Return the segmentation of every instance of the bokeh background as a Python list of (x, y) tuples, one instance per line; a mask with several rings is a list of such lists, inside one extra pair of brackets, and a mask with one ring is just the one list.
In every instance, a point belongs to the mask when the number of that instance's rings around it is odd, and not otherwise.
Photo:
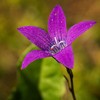
[[(0, 100), (8, 100), (8, 98), (11, 100), (72, 100), (72, 98), (70, 92), (68, 91), (68, 87), (64, 80), (63, 75), (64, 73), (67, 77), (68, 76), (63, 66), (59, 64), (58, 64), (52, 59), (40, 60), (33, 63), (28, 68), (23, 71), (20, 71), (19, 67), (21, 66), (21, 61), (26, 53), (32, 49), (36, 49), (37, 48), (33, 45), (30, 46), (31, 43), (23, 36), (17, 31), (17, 28), (21, 26), (30, 25), (41, 27), (47, 30), (47, 25), (48, 17), (51, 11), (56, 4), (60, 4), (62, 7), (64, 11), (67, 18), (67, 24), (68, 28), (74, 24), (84, 20), (94, 20), (98, 23), (95, 26), (86, 32), (81, 36), (73, 43), (73, 47), (75, 58), (75, 65), (73, 70), (74, 76), (74, 82), (75, 92), (77, 99), (78, 100), (100, 100), (100, 0), (0, 0)], [(49, 80), (48, 83), (45, 79)], [(18, 62), (19, 57), (20, 58), (19, 63)], [(53, 64), (50, 63), (52, 62)], [(59, 68), (57, 67), (60, 66)]]

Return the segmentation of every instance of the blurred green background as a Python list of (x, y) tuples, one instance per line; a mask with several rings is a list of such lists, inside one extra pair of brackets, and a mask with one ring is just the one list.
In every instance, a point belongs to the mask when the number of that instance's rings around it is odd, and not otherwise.
[[(23, 36), (17, 31), (17, 28), (21, 26), (30, 25), (41, 27), (47, 30), (47, 25), (48, 17), (51, 11), (56, 4), (60, 4), (62, 7), (64, 11), (67, 18), (67, 24), (68, 28), (74, 24), (84, 20), (95, 20), (97, 23), (94, 27), (89, 30), (83, 35), (79, 38), (73, 43), (73, 47), (75, 58), (75, 65), (73, 70), (74, 76), (75, 93), (77, 98), (77, 100), (100, 100), (100, 0), (0, 0), (0, 100), (7, 100), (8, 98), (11, 100), (72, 100), (71, 94), (68, 90), (68, 86), (63, 77), (63, 73), (67, 76), (68, 76), (63, 66), (59, 64), (54, 60), (51, 58), (36, 61), (28, 66), (29, 67), (22, 71), (20, 71), (21, 62), (26, 53), (32, 49), (36, 49), (37, 48), (33, 45), (29, 45), (32, 44)], [(18, 65), (17, 63), (19, 58), (20, 58)]]

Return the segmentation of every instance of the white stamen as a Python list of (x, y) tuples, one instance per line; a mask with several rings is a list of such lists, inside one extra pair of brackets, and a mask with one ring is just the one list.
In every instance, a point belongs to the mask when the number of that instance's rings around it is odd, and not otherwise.
[(54, 45), (50, 48), (52, 49), (57, 45)]
[(58, 43), (57, 38), (55, 36), (54, 39), (56, 43), (57, 45)]
[(51, 54), (55, 54), (66, 47), (66, 41), (60, 40), (62, 41), (57, 40), (57, 37), (54, 37), (54, 43), (50, 48), (50, 52)]
[(63, 41), (61, 41), (57, 44), (64, 43), (64, 41)]

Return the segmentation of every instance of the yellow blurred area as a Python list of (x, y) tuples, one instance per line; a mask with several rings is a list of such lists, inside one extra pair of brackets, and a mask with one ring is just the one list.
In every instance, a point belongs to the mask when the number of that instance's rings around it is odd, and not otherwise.
[(62, 7), (64, 11), (67, 18), (67, 24), (68, 28), (72, 26), (74, 24), (84, 20), (95, 20), (97, 23), (94, 27), (89, 30), (83, 35), (78, 38), (73, 44), (73, 48), (75, 57), (75, 65), (73, 70), (74, 74), (75, 91), (77, 98), (77, 100), (81, 100), (81, 96), (83, 96), (85, 100), (92, 100), (91, 98), (95, 98), (93, 100), (100, 100), (100, 0), (41, 0), (43, 1), (37, 0), (0, 0), (0, 100), (7, 100), (7, 98), (11, 92), (12, 88), (16, 85), (17, 80), (16, 73), (17, 69), (16, 64), (18, 59), (25, 49), (30, 43), (28, 40), (17, 31), (17, 28), (21, 26), (30, 25), (41, 27), (47, 30), (47, 25), (48, 17), (52, 9), (56, 4), (60, 4)]

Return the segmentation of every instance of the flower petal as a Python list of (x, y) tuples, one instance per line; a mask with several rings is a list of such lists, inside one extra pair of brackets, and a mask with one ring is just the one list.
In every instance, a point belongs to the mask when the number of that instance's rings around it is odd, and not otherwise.
[(23, 27), (18, 28), (19, 32), (20, 32), (26, 37), (33, 43), (43, 50), (48, 49), (50, 44), (50, 40), (51, 42), (49, 34), (46, 33), (43, 29), (33, 26), (25, 26)]
[(64, 13), (62, 9), (58, 4), (52, 11), (49, 17), (48, 24), (48, 31), (50, 35), (52, 38), (57, 37), (57, 39), (60, 39), (65, 38), (66, 34), (67, 36), (66, 32), (67, 34), (66, 27), (66, 19)]
[(50, 54), (43, 52), (45, 51), (39, 50), (34, 50), (30, 52), (29, 52), (24, 59), (22, 65), (21, 69), (23, 69), (27, 67), (30, 63), (38, 59), (45, 58), (46, 57), (50, 57)]
[(58, 53), (53, 56), (57, 61), (61, 63), (66, 67), (71, 69), (72, 68), (73, 68), (74, 61), (74, 57), (73, 53), (72, 48), (73, 47), (69, 46), (67, 47)]
[(77, 24), (76, 24), (73, 26), (68, 30), (67, 39), (67, 44), (69, 45), (70, 44), (78, 37), (83, 33), (93, 26), (96, 22), (94, 21), (84, 21), (82, 22), (81, 22)]

